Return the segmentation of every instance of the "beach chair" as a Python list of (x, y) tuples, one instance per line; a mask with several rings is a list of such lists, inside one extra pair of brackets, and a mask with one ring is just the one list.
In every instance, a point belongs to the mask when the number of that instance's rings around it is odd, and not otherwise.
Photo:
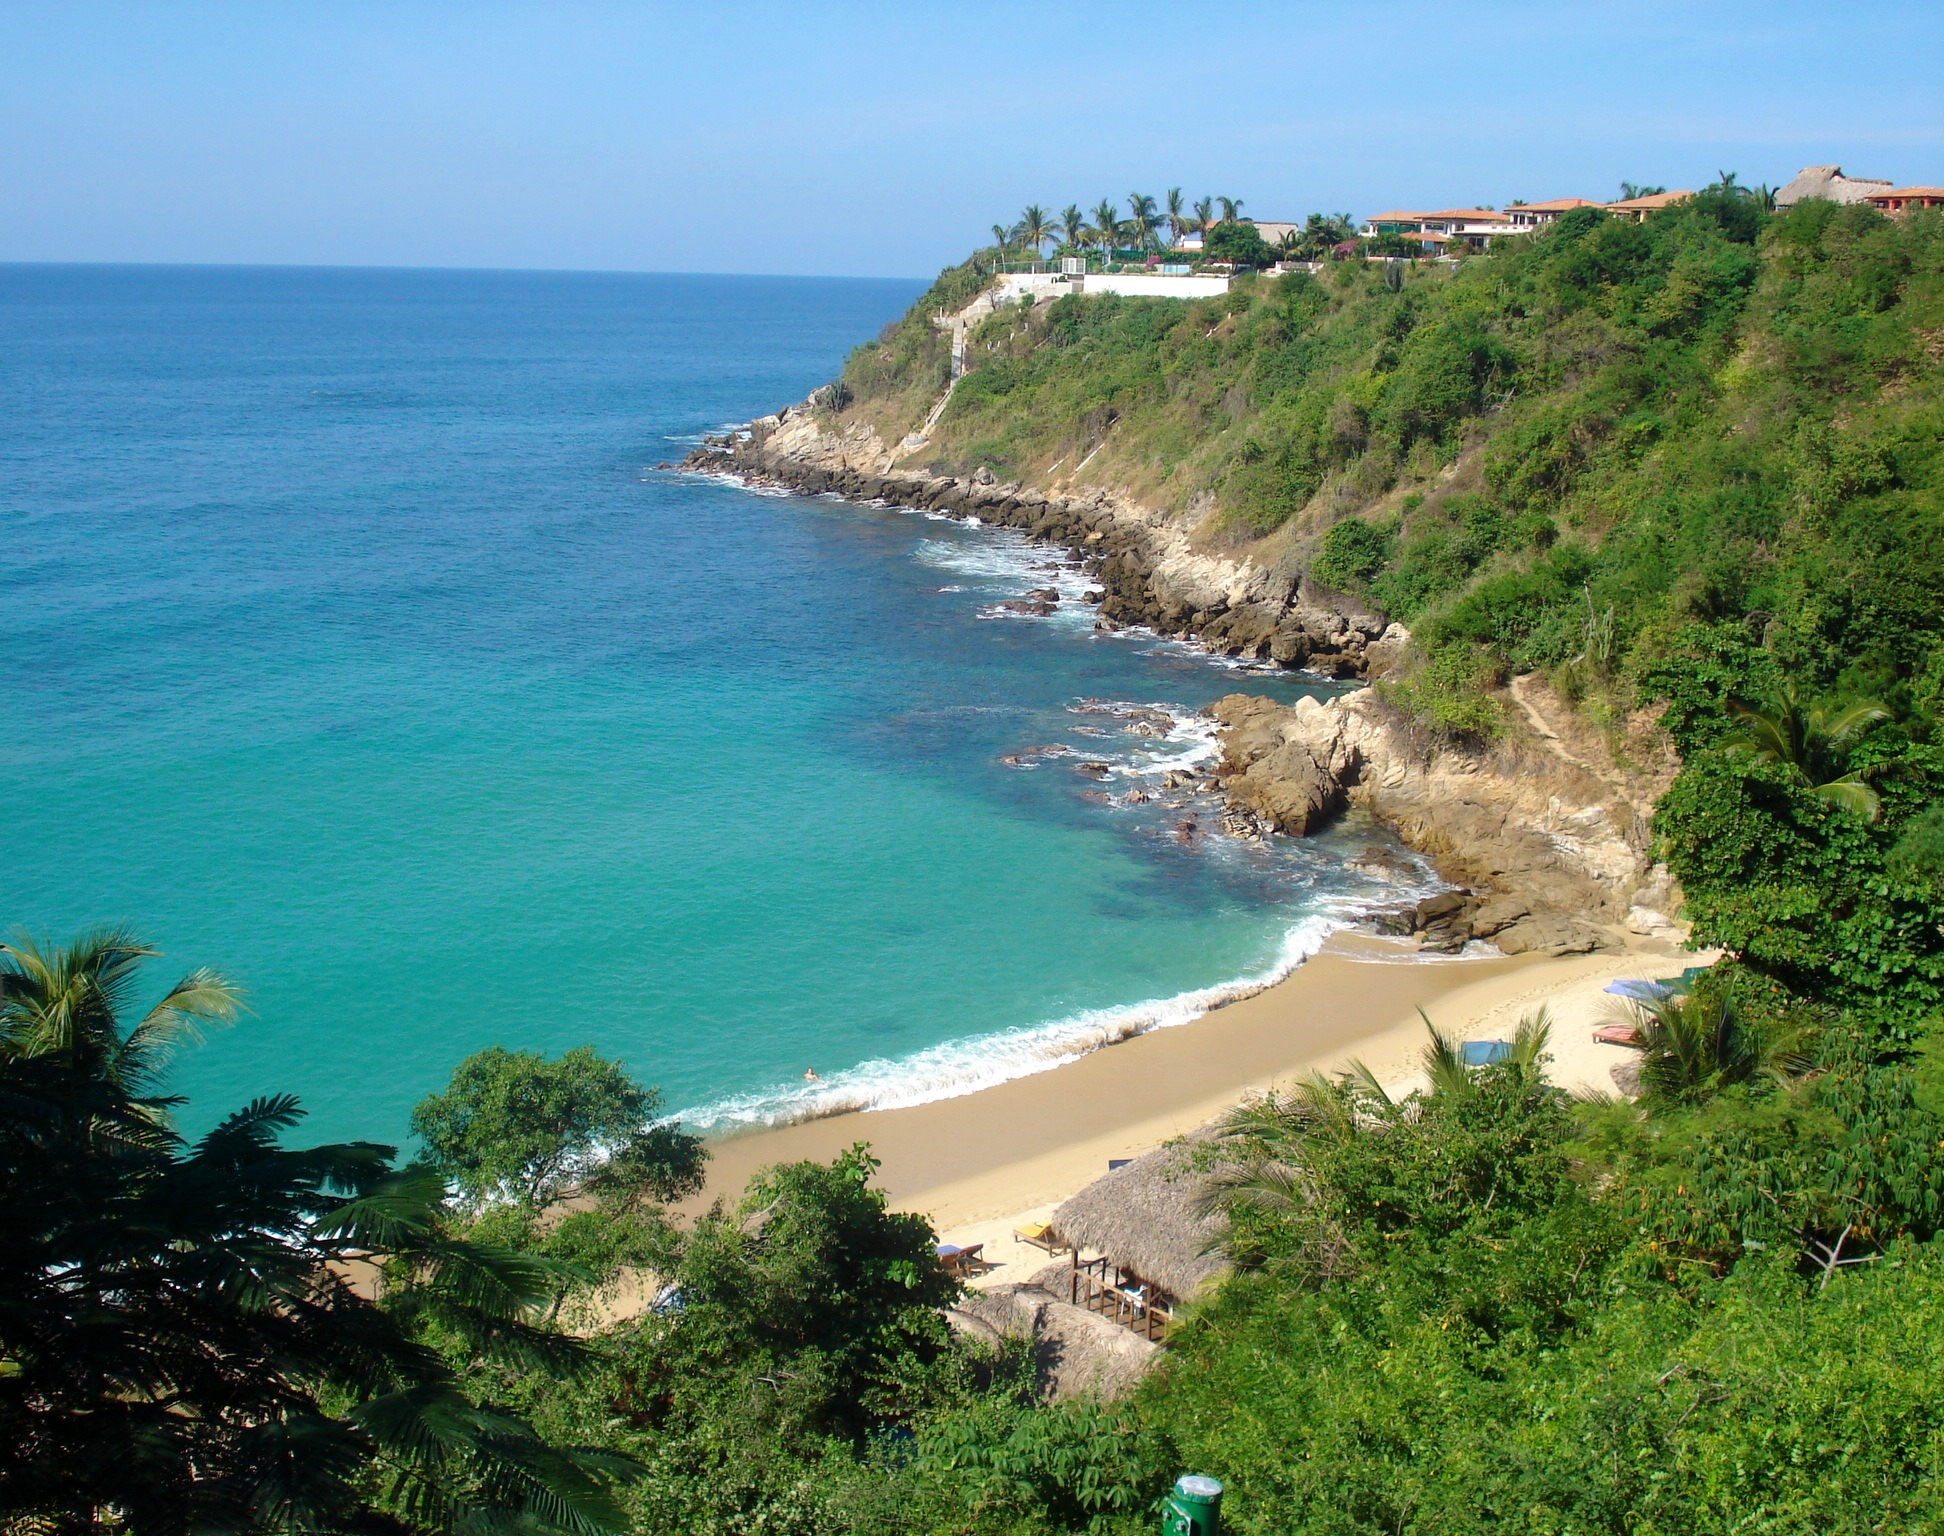
[(1596, 1027), (1592, 1032), (1593, 1042), (1623, 1046), (1634, 1046), (1640, 1043), (1640, 1030), (1635, 1024), (1624, 1022), (1613, 1022)]
[(961, 1247), (957, 1245), (945, 1244), (936, 1246), (936, 1254), (943, 1268), (950, 1274), (962, 1276), (971, 1273), (974, 1265), (984, 1268), (982, 1256), (983, 1243)]
[(1038, 1248), (1054, 1256), (1066, 1251), (1066, 1245), (1059, 1240), (1050, 1222), (1037, 1222), (1013, 1230), (1013, 1237), (1016, 1241)]

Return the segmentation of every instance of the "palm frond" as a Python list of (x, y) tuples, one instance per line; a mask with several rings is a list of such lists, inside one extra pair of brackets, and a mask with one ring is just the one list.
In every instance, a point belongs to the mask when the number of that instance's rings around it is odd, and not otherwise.
[(1873, 726), (1892, 718), (1890, 710), (1873, 701), (1862, 701), (1854, 704), (1832, 715), (1826, 715), (1822, 709), (1813, 710), (1812, 717), (1820, 732), (1832, 745), (1842, 748), (1850, 747)]
[(1544, 1063), (1553, 1023), (1548, 1008), (1542, 1005), (1539, 1009), (1520, 1018), (1515, 1030), (1509, 1059), (1527, 1069), (1536, 1072)]
[(181, 979), (130, 1031), (113, 1054), (113, 1070), (118, 1077), (132, 1086), (144, 1086), (158, 1079), (178, 1049), (203, 1043), (205, 1027), (230, 1025), (244, 1008), (242, 987), (210, 968), (198, 968)]
[(1813, 787), (1810, 792), (1814, 795), (1869, 822), (1874, 822), (1880, 817), (1882, 805), (1880, 795), (1858, 775), (1853, 774)]
[(1473, 1080), (1464, 1064), (1460, 1045), (1441, 1031), (1419, 1007), (1418, 1012), (1425, 1025), (1430, 1037), (1421, 1055), (1421, 1061), (1430, 1080), (1430, 1091), (1434, 1094), (1460, 1095), (1471, 1091)]

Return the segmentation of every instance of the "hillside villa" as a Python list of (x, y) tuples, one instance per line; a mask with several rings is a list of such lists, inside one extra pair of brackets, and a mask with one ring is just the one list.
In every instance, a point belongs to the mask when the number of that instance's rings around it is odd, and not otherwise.
[(1559, 198), (1537, 203), (1514, 204), (1503, 211), (1480, 208), (1462, 208), (1427, 211), (1394, 210), (1369, 217), (1358, 232), (1366, 238), (1391, 233), (1441, 248), (1455, 239), (1474, 249), (1482, 249), (1498, 238), (1531, 233), (1575, 209), (1592, 207), (1619, 217), (1642, 221), (1651, 213), (1693, 195), (1687, 191), (1672, 191), (1608, 203), (1576, 198)]
[(1893, 216), (1901, 216), (1913, 208), (1944, 208), (1944, 188), (1933, 186), (1912, 186), (1870, 194), (1865, 200), (1874, 207)]

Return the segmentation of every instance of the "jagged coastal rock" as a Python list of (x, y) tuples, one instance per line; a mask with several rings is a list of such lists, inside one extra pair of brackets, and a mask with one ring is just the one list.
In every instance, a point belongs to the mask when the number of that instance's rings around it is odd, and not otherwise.
[(1672, 925), (1664, 914), (1674, 895), (1665, 871), (1652, 863), (1642, 805), (1540, 735), (1482, 753), (1460, 752), (1419, 741), (1375, 693), (1362, 691), (1326, 701), (1306, 698), (1289, 707), (1238, 692), (1219, 700), (1208, 712), (1223, 725), (1221, 772), (1228, 797), (1282, 832), (1304, 836), (1352, 805), (1362, 806), (1435, 863), (1444, 876), (1465, 889), (1432, 898), (1388, 920), (1392, 931), (1421, 933), (1429, 947), (1455, 949), (1472, 939), (1490, 939), (1507, 953), (1571, 953), (1612, 946), (1619, 925), (1649, 933)]
[(1346, 678), (1380, 675), (1399, 658), (1408, 634), (1347, 596), (1317, 588), (1307, 580), (1194, 549), (1186, 533), (1160, 514), (1097, 488), (1069, 495), (997, 481), (988, 469), (956, 477), (898, 465), (897, 456), (869, 427), (855, 423), (837, 430), (827, 414), (806, 403), (752, 423), (745, 433), (709, 439), (682, 462), (682, 469), (730, 474), (751, 482), (953, 513), (1022, 531), (1085, 558), (1096, 575), (1100, 622), (1109, 625), (1148, 625), (1163, 634), (1195, 638), (1212, 650)]
[[(1642, 934), (1670, 932), (1678, 894), (1648, 853), (1647, 821), (1653, 799), (1569, 750), (1515, 687), (1530, 729), (1484, 753), (1425, 743), (1372, 692), (1287, 706), (1237, 693), (1208, 711), (1224, 725), (1221, 776), (1234, 826), (1301, 836), (1320, 829), (1355, 804), (1387, 824), (1461, 889), (1383, 918), (1379, 927), (1418, 935), (1428, 948), (1455, 950), (1478, 938), (1509, 952), (1574, 953), (1614, 945), (1622, 926)], [(1340, 678), (1380, 678), (1399, 665), (1409, 632), (1352, 598), (1295, 575), (1197, 549), (1176, 519), (1098, 487), (1067, 493), (1001, 482), (986, 468), (958, 477), (904, 464), (868, 424), (841, 423), (812, 400), (705, 442), (676, 467), (800, 491), (939, 511), (1011, 528), (1064, 548), (1087, 563), (1102, 626), (1144, 625), (1217, 651)], [(1019, 613), (1050, 614), (1060, 598), (1049, 588), (1003, 605)]]

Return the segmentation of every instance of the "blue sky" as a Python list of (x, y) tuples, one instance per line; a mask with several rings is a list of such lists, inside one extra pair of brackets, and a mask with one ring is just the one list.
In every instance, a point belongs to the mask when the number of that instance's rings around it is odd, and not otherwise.
[(324, 263), (923, 275), (953, 259), (1030, 200), (1057, 207), (1170, 187), (1239, 197), (1252, 217), (1616, 194), (1618, 180), (1700, 186), (1722, 168), (1775, 184), (1812, 161), (1905, 181), (1944, 182), (1944, 3), (1891, 4), (1313, 3), (768, 4), (445, 3), (441, 0), (173, 0), (169, 3), (0, 2), (0, 260)]

